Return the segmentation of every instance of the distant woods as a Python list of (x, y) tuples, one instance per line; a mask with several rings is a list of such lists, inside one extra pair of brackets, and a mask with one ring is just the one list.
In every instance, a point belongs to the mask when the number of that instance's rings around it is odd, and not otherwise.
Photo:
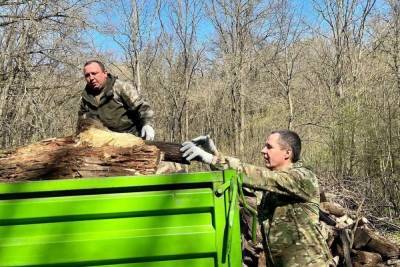
[[(6, 148), (25, 144), (45, 138), (73, 134), (76, 123), (76, 115), (83, 83), (81, 69), (85, 60), (92, 58), (104, 60), (110, 71), (123, 79), (131, 80), (153, 104), (156, 114), (156, 139), (174, 142), (190, 139), (200, 134), (210, 134), (223, 152), (238, 156), (248, 162), (261, 164), (260, 152), (266, 133), (274, 129), (289, 128), (301, 133), (304, 145), (303, 160), (319, 174), (325, 188), (341, 193), (346, 201), (348, 189), (353, 193), (346, 204), (356, 207), (364, 201), (365, 210), (379, 217), (395, 218), (400, 216), (400, 5), (398, 0), (354, 0), (344, 1), (322, 0), (307, 1), (271, 0), (267, 1), (241, 0), (228, 1), (218, 0), (57, 0), (16, 1), (0, 2), (0, 101), (1, 147)], [(120, 53), (111, 53), (116, 47)]]

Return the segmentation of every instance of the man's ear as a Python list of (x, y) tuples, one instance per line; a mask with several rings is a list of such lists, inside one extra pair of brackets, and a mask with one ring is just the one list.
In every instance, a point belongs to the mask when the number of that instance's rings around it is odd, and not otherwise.
[(291, 149), (286, 149), (285, 152), (285, 159), (292, 159), (292, 155), (293, 153)]

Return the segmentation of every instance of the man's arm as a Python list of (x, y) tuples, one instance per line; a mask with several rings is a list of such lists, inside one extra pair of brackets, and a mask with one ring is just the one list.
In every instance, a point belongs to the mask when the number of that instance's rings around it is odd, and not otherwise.
[(117, 82), (114, 86), (114, 91), (119, 95), (130, 110), (139, 112), (140, 120), (142, 126), (147, 125), (153, 125), (153, 119), (154, 113), (149, 103), (143, 98), (135, 87), (131, 84), (127, 82), (117, 80)]
[(259, 190), (268, 191), (299, 198), (306, 202), (312, 201), (318, 189), (318, 184), (315, 175), (310, 171), (304, 168), (290, 168), (285, 171), (272, 171), (264, 167), (260, 167), (249, 164), (243, 163), (239, 159), (225, 156), (219, 152), (215, 147), (214, 152), (210, 153), (204, 149), (211, 144), (211, 140), (203, 138), (201, 143), (196, 142), (200, 137), (188, 142), (182, 144), (181, 152), (183, 152), (183, 156), (187, 161), (197, 160), (210, 165), (212, 169), (222, 170), (231, 168), (236, 170), (245, 174), (243, 183), (247, 187)]
[(285, 171), (272, 171), (267, 168), (244, 163), (239, 160), (240, 159), (225, 156), (220, 153), (213, 157), (214, 158), (211, 164), (211, 168), (220, 170), (229, 168), (234, 169), (245, 174), (243, 180), (244, 187), (245, 186), (253, 189), (274, 192), (280, 194), (299, 198), (308, 202), (314, 197), (314, 193), (318, 186), (315, 175), (310, 171), (304, 168), (292, 168)]
[(82, 98), (81, 97), (80, 106), (78, 112), (78, 117), (77, 122), (76, 133), (78, 134), (84, 130), (86, 129), (86, 122), (89, 117), (89, 109), (85, 103), (84, 102)]
[(154, 121), (153, 120), (153, 115), (154, 113), (148, 102), (141, 96), (139, 92), (132, 84), (125, 82), (117, 80), (114, 86), (114, 91), (117, 95), (121, 97), (123, 102), (124, 102), (128, 109), (139, 113), (139, 120), (141, 128), (140, 131), (140, 136), (147, 140), (154, 140), (155, 132), (153, 126)]

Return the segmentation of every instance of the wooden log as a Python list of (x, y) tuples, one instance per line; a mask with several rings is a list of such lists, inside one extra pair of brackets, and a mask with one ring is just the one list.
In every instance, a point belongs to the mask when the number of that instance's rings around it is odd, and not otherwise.
[(366, 227), (361, 227), (357, 228), (354, 235), (353, 248), (358, 249), (365, 247), (370, 240), (371, 238), (365, 230), (364, 232), (364, 228)]
[(86, 143), (90, 145), (95, 147), (99, 147), (107, 144), (116, 146), (127, 147), (138, 144), (138, 143), (152, 146), (156, 146), (162, 153), (161, 160), (166, 161), (185, 164), (191, 164), (182, 157), (182, 153), (180, 152), (181, 144), (171, 143), (159, 141), (144, 141), (140, 138), (128, 133), (121, 133), (113, 132), (104, 127), (101, 122), (97, 120), (92, 118), (87, 119), (81, 120), (78, 123), (77, 139), (79, 143)]
[(328, 225), (333, 226), (337, 225), (336, 224), (335, 218), (328, 213), (324, 211), (321, 209), (319, 209), (319, 220), (324, 222)]
[(389, 240), (372, 231), (373, 230), (364, 227), (357, 228), (355, 233), (353, 247), (357, 249), (365, 248), (369, 251), (376, 252), (380, 254), (386, 258), (397, 258), (400, 254), (400, 250), (398, 246)]
[(320, 205), (320, 209), (324, 211), (326, 213), (339, 217), (344, 216), (346, 213), (346, 209), (344, 208), (339, 204), (332, 202), (321, 202)]
[(144, 145), (128, 147), (105, 146), (99, 147), (92, 147), (82, 144), (78, 146), (75, 139), (71, 137), (64, 138), (55, 138), (46, 140), (33, 144), (4, 152), (0, 156), (0, 181), (12, 182), (26, 180), (51, 179), (81, 177), (97, 177), (127, 175), (150, 174), (155, 173), (158, 164), (160, 160), (160, 152), (157, 147)]
[(352, 267), (351, 254), (350, 241), (349, 230), (347, 229), (340, 229), (339, 232), (339, 236), (342, 246), (344, 261), (344, 266), (348, 267)]
[(336, 229), (332, 226), (329, 225), (322, 221), (320, 223), (322, 227), (323, 233), (328, 246), (329, 247), (331, 247), (334, 241), (337, 236), (337, 232), (335, 231)]
[(371, 224), (368, 220), (367, 218), (363, 217), (362, 216), (358, 222), (357, 226), (360, 227), (364, 225), (367, 227)]
[(363, 251), (353, 251), (354, 256), (353, 257), (353, 261), (356, 262), (363, 264), (369, 264), (373, 266), (375, 266), (379, 263), (382, 262), (382, 258), (380, 254), (371, 252)]
[(181, 144), (172, 143), (157, 141), (145, 141), (140, 138), (128, 133), (120, 133), (112, 132), (107, 129), (101, 128), (89, 128), (81, 133), (80, 132), (76, 139), (78, 144), (86, 144), (93, 147), (98, 147), (110, 145), (120, 147), (127, 147), (148, 145), (149, 146), (155, 146), (162, 152), (162, 156), (161, 160), (173, 162), (177, 163), (190, 164), (182, 157), (182, 153), (180, 152)]
[(157, 141), (145, 141), (146, 144), (156, 146), (162, 153), (162, 160), (167, 161), (184, 164), (190, 164), (186, 159), (182, 157), (182, 152), (180, 152), (181, 144)]
[(400, 259), (390, 259), (385, 263), (389, 265), (390, 265), (394, 267), (400, 267)]
[(336, 195), (332, 193), (325, 191), (321, 189), (320, 194), (320, 203), (325, 202), (330, 202), (334, 200), (335, 198), (336, 200)]
[(349, 228), (354, 225), (354, 221), (349, 217), (346, 215), (343, 216), (336, 219), (336, 228), (342, 229), (347, 228)]
[(344, 253), (341, 241), (339, 237), (335, 239), (332, 246), (331, 247), (332, 255), (339, 258), (338, 260), (338, 264), (340, 264), (340, 266), (344, 266)]
[(0, 181), (5, 181), (9, 182), (27, 180), (49, 179), (83, 177), (100, 177), (126, 175), (152, 174), (156, 173), (162, 156), (165, 161), (171, 161), (179, 163), (189, 163), (182, 156), (180, 149), (180, 144), (176, 144), (159, 142), (146, 142), (132, 134), (112, 132), (106, 129), (89, 127), (78, 135), (61, 138), (53, 138), (0, 153)]

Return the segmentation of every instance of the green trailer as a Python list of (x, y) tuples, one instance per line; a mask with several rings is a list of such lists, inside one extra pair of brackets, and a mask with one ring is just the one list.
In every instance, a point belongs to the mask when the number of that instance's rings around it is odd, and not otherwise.
[(241, 267), (241, 250), (238, 207), (237, 200), (237, 177), (235, 171), (229, 170), (222, 172), (208, 172), (184, 174), (75, 179), (36, 181), (16, 183), (0, 183), (0, 266), (113, 266), (117, 267), (134, 266), (187, 267), (230, 266)]

